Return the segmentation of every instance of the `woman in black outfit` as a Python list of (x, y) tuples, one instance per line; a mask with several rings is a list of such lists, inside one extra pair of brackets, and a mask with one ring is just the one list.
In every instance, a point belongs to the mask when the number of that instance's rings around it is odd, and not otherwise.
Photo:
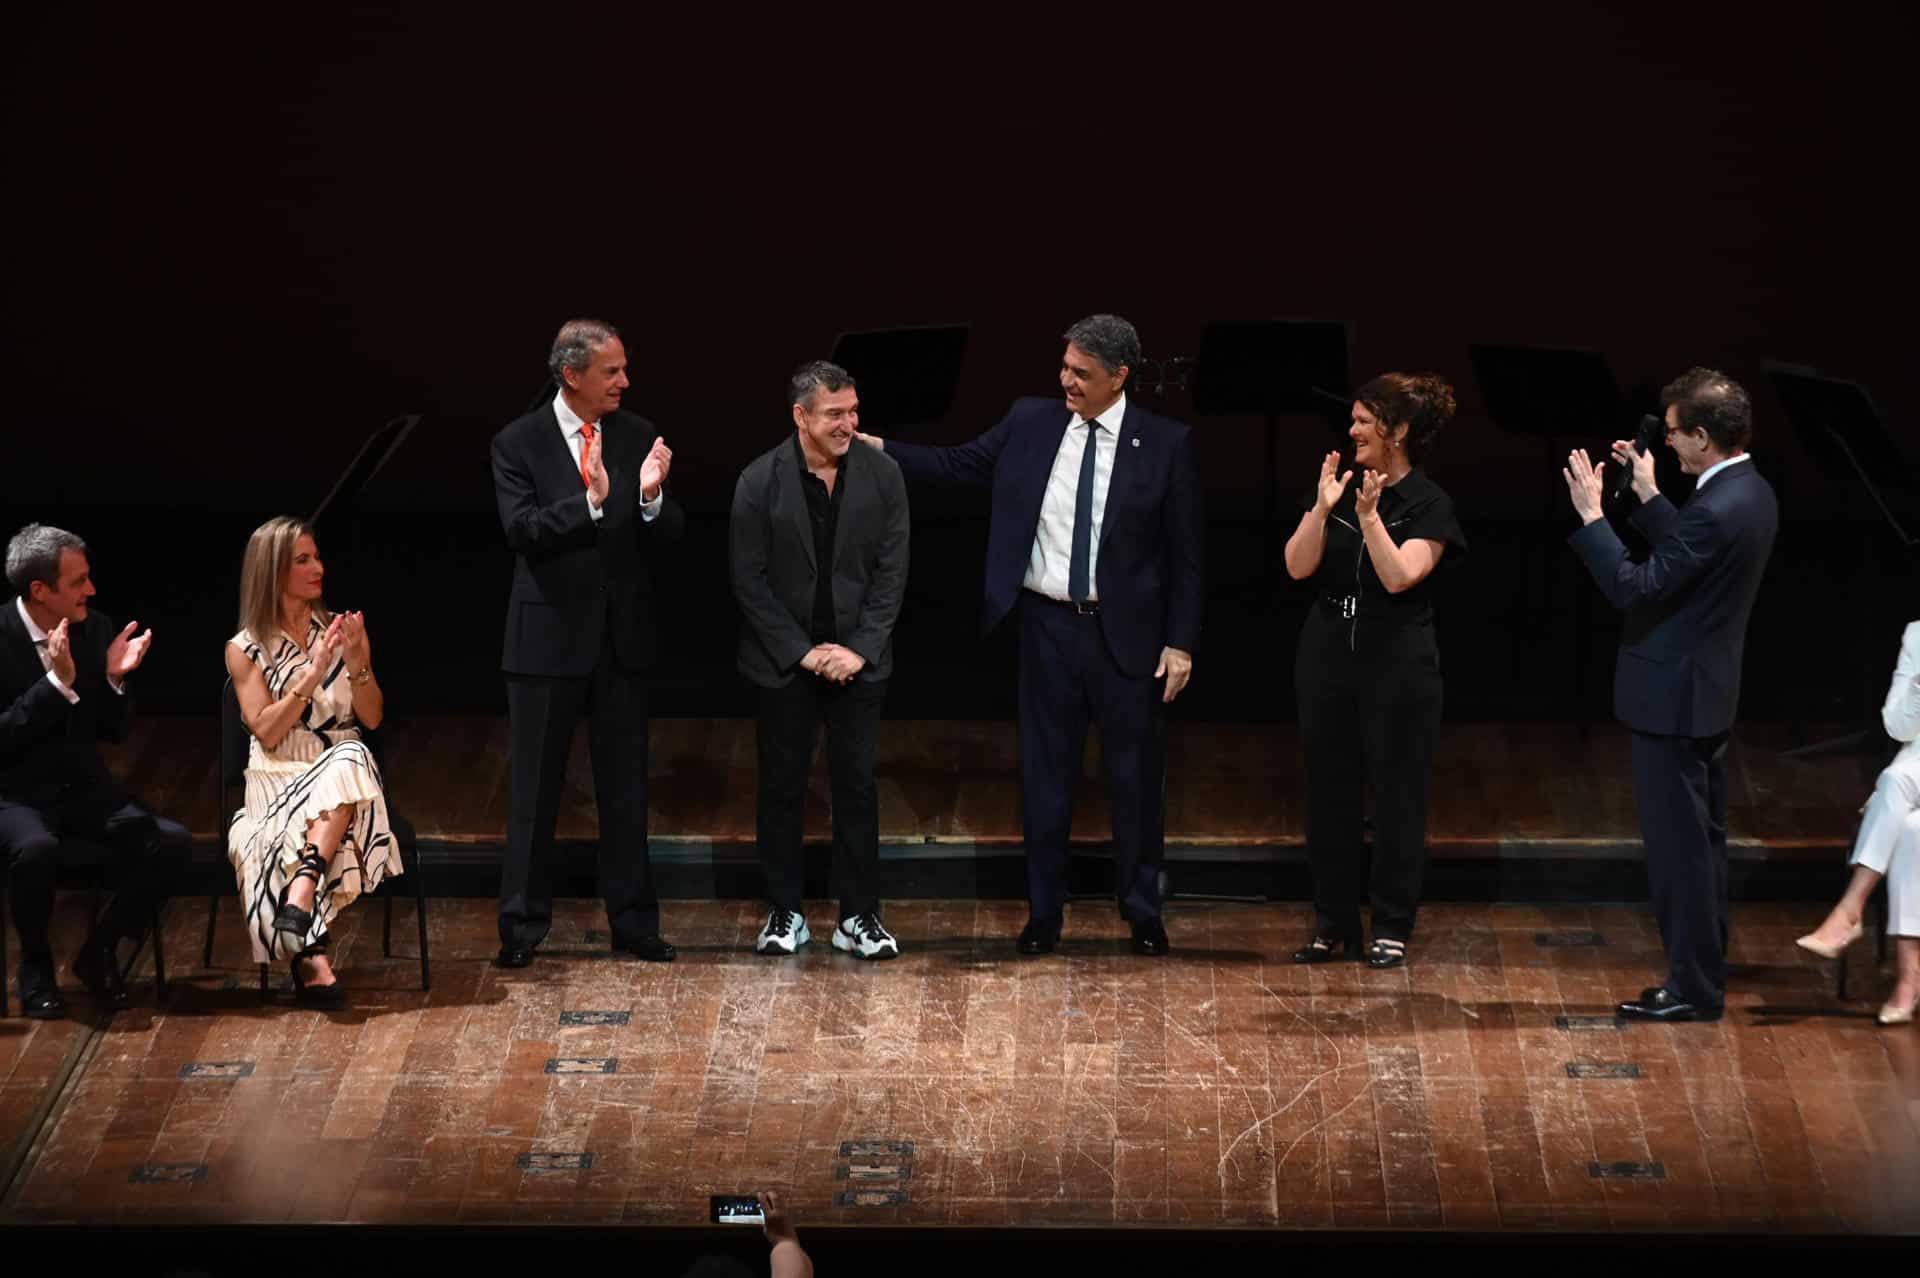
[[(1362, 957), (1361, 898), (1371, 897), (1373, 940), (1364, 957), (1376, 969), (1397, 966), (1406, 959), (1425, 865), (1428, 798), (1441, 712), (1442, 686), (1432, 615), (1433, 572), (1443, 560), (1458, 560), (1467, 548), (1450, 499), (1418, 466), (1456, 407), (1450, 386), (1438, 377), (1389, 373), (1369, 381), (1356, 395), (1349, 432), (1362, 478), (1340, 471), (1338, 452), (1324, 458), (1314, 497), (1285, 548), (1287, 569), (1295, 580), (1311, 579), (1318, 594), (1301, 633), (1296, 656), (1298, 711), (1306, 758), (1308, 852), (1315, 893), (1314, 936), (1292, 956), (1298, 963)], [(1362, 832), (1369, 789), (1375, 833), (1369, 883)]]

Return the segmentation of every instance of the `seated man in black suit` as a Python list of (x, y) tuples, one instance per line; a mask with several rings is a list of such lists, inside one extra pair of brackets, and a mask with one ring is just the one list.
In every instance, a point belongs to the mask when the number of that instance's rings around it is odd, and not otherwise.
[(0, 609), (0, 808), (0, 851), (6, 855), (14, 919), (21, 946), (19, 982), (23, 1011), (32, 1018), (53, 1019), (65, 1015), (48, 938), (60, 838), (69, 835), (110, 847), (127, 862), (127, 871), (107, 912), (95, 922), (71, 967), (99, 1004), (113, 1010), (128, 1003), (115, 950), (122, 939), (139, 941), (156, 902), (165, 898), (190, 849), (187, 829), (144, 808), (109, 774), (95, 741), (124, 739), (131, 727), (131, 706), (122, 686), (150, 649), (151, 631), (136, 635), (133, 621), (116, 633), (111, 618), (88, 607), (94, 592), (85, 543), (69, 532), (37, 524), (21, 529), (7, 545), (6, 574), (18, 597)]
[(879, 918), (877, 802), (874, 779), (875, 738), (892, 662), (892, 632), (900, 611), (908, 565), (909, 511), (899, 465), (878, 450), (850, 448), (858, 425), (858, 399), (852, 376), (834, 364), (817, 360), (797, 370), (788, 388), (795, 432), (744, 468), (736, 487), (729, 530), (733, 593), (745, 620), (738, 648), (738, 668), (758, 689), (758, 848), (767, 876), (771, 911), (754, 947), (760, 954), (791, 955), (811, 939), (803, 913), (802, 814), (817, 725), (825, 720), (832, 788), (832, 888), (840, 902), (833, 946), (862, 959), (892, 959), (900, 947)]

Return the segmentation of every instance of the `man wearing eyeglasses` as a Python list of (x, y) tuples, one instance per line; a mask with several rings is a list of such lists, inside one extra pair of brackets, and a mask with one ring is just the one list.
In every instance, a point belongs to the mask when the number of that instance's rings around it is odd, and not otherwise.
[(1718, 1020), (1724, 1009), (1729, 905), (1726, 842), (1726, 751), (1737, 704), (1746, 627), (1777, 530), (1778, 502), (1746, 451), (1752, 432), (1751, 405), (1744, 388), (1720, 372), (1696, 367), (1667, 386), (1662, 395), (1667, 441), (1685, 473), (1697, 477), (1693, 495), (1678, 509), (1656, 488), (1653, 457), (1620, 440), (1612, 445), (1613, 460), (1632, 469), (1632, 486), (1641, 503), (1630, 519), (1653, 547), (1646, 560), (1635, 564), (1603, 515), (1601, 473), (1576, 449), (1563, 473), (1582, 525), (1568, 541), (1610, 602), (1626, 614), (1613, 686), (1616, 714), (1631, 730), (1636, 805), (1646, 852), (1650, 891), (1670, 969), (1664, 982), (1619, 1005), (1621, 1016), (1657, 1021)]

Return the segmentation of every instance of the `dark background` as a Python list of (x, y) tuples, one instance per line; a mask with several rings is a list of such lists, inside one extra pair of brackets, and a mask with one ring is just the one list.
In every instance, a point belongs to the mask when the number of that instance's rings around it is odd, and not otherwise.
[[(412, 441), (325, 542), (333, 603), (367, 610), (384, 681), (403, 708), (499, 708), (498, 632), (510, 565), (493, 512), (485, 441), (538, 391), (551, 332), (570, 314), (598, 315), (622, 328), (635, 373), (627, 404), (658, 422), (677, 451), (672, 488), (694, 517), (687, 543), (659, 568), (668, 652), (656, 703), (663, 714), (743, 714), (724, 564), (724, 516), (738, 468), (785, 432), (784, 377), (846, 330), (943, 322), (973, 325), (955, 408), (918, 437), (957, 442), (991, 426), (1013, 396), (1052, 389), (1063, 326), (1097, 309), (1129, 315), (1154, 358), (1192, 354), (1209, 319), (1318, 318), (1351, 322), (1355, 380), (1392, 368), (1441, 372), (1462, 405), (1429, 467), (1463, 512), (1474, 553), (1450, 569), (1439, 620), (1453, 717), (1605, 717), (1615, 622), (1559, 542), (1570, 523), (1553, 443), (1488, 421), (1466, 354), (1475, 341), (1601, 349), (1635, 405), (1693, 363), (1722, 367), (1754, 390), (1757, 462), (1781, 492), (1784, 526), (1749, 649), (1747, 714), (1796, 720), (1844, 718), (1876, 705), (1913, 597), (1910, 562), (1856, 486), (1815, 465), (1793, 436), (1759, 362), (1784, 358), (1867, 384), (1903, 451), (1920, 393), (1911, 347), (1912, 214), (1898, 191), (1911, 158), (1916, 18), (1899, 3), (1794, 9), (1577, 5), (1499, 9), (1337, 7), (1231, 20), (1189, 7), (1005, 19), (968, 9), (793, 18), (538, 5), (508, 11), (324, 8), (298, 16), (71, 5), (5, 17), (4, 446), (0, 524), (53, 521), (90, 538), (103, 609), (157, 630), (143, 692), (182, 709), (210, 702), (246, 532), (268, 514), (310, 511), (371, 430), (399, 412), (423, 414)], [(1173, 389), (1160, 407), (1197, 422), (1209, 513), (1209, 615), (1186, 717), (1263, 720), (1290, 716), (1292, 639), (1307, 598), (1267, 572), (1278, 529), (1265, 523), (1262, 423), (1200, 415)], [(1011, 646), (974, 638), (986, 500), (920, 489), (894, 715), (1012, 717)], [(1290, 506), (1333, 437), (1320, 421), (1292, 419), (1282, 427), (1277, 483)]]

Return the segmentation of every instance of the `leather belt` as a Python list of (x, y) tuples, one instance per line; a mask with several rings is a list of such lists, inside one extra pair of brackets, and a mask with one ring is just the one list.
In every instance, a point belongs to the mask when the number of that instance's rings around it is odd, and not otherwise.
[(1030, 599), (1047, 605), (1085, 616), (1098, 615), (1101, 606), (1096, 600), (1078, 603), (1066, 600), (1059, 600), (1026, 588), (1023, 593)]

